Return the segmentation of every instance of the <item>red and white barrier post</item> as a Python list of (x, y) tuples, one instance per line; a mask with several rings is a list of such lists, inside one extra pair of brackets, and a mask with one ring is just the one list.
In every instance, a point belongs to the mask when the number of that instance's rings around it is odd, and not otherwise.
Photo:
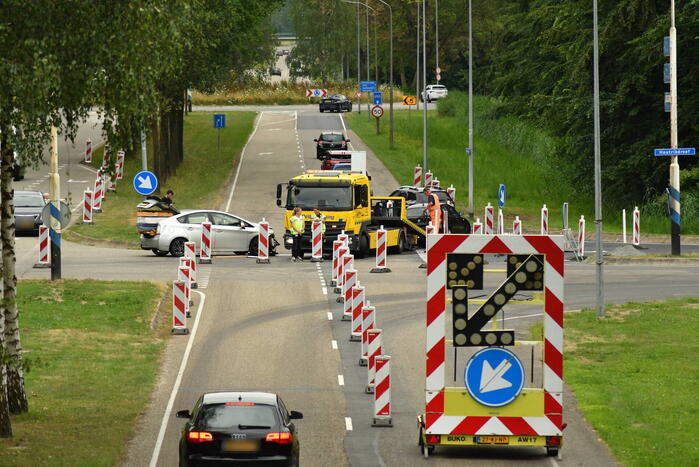
[(87, 164), (91, 164), (92, 162), (92, 141), (89, 139), (86, 140), (86, 145), (84, 158), (84, 162)]
[(519, 217), (520, 216), (516, 216), (514, 221), (513, 222), (513, 235), (522, 235), (522, 223)]
[(450, 197), (451, 198), (454, 205), (455, 205), (455, 201), (456, 189), (453, 185), (454, 184), (450, 184), (450, 185), (447, 189), (447, 193)]
[(433, 178), (432, 182), (431, 187), (436, 188), (436, 187), (440, 187), (440, 181), (438, 179), (434, 178)]
[[(333, 293), (341, 294), (344, 277), (344, 264), (345, 260), (344, 257), (349, 254), (349, 250), (346, 245), (342, 245), (338, 251), (338, 267), (335, 288)], [(340, 297), (338, 297), (338, 302), (341, 302)]]
[(362, 332), (361, 351), (358, 364), (361, 366), (367, 366), (368, 358), (368, 344), (369, 340), (368, 331), (374, 329), (375, 323), (375, 307), (371, 306), (368, 300), (362, 310)]
[(211, 252), (212, 240), (211, 242), (212, 237), (211, 233), (212, 225), (210, 222), (203, 222), (202, 225), (201, 243), (199, 263), (202, 264), (211, 264), (212, 260)]
[(343, 290), (344, 303), (342, 321), (351, 321), (352, 317), (352, 301), (353, 289), (357, 283), (357, 271), (350, 267), (346, 267), (344, 271)]
[(117, 180), (121, 180), (123, 179), (125, 159), (125, 153), (123, 150), (119, 150), (117, 154), (116, 169), (116, 178)]
[(541, 231), (541, 235), (549, 235), (549, 212), (547, 207), (545, 203), (541, 210), (541, 221), (540, 225)]
[(483, 226), (481, 222), (480, 223), (480, 218), (477, 218), (473, 225), (472, 232), (474, 234), (483, 234)]
[(427, 225), (426, 230), (426, 234), (428, 235), (437, 233), (435, 231), (435, 228), (431, 222)]
[(626, 244), (627, 242), (627, 235), (626, 228), (627, 224), (626, 213), (626, 209), (622, 209), (622, 233), (623, 243)]
[(106, 142), (103, 149), (103, 156), (102, 163), (101, 167), (103, 170), (107, 168), (109, 163), (111, 151), (110, 147)]
[(639, 207), (635, 207), (633, 214), (633, 224), (632, 245), (636, 246), (640, 245), (640, 212), (638, 208)]
[(387, 355), (380, 355), (375, 357), (375, 379), (374, 402), (374, 413), (372, 426), (392, 426), (390, 394), (391, 379), (390, 376), (390, 361), (391, 357)]
[(269, 254), (269, 225), (265, 218), (259, 223), (258, 243), (257, 263), (268, 264), (270, 263)]
[(413, 186), (417, 188), (421, 186), (422, 176), (422, 167), (418, 165), (418, 166), (415, 167), (414, 172), (414, 177)]
[(102, 203), (102, 177), (98, 174), (94, 184), (93, 198), (92, 202), (93, 212), (98, 213), (102, 211), (101, 207)]
[(171, 330), (171, 334), (184, 335), (188, 334), (188, 329), (186, 325), (186, 319), (189, 305), (186, 296), (186, 282), (181, 280), (173, 281), (173, 301), (172, 305), (173, 317), (173, 325)]
[(433, 175), (431, 171), (427, 171), (424, 176), (424, 186), (427, 187), (431, 187), (432, 185)]
[(335, 286), (337, 282), (337, 277), (339, 257), (338, 254), (339, 250), (343, 243), (339, 240), (334, 240), (332, 246), (332, 259), (331, 282), (331, 286)]
[(498, 209), (497, 226), (497, 231), (498, 235), (504, 235), (505, 228), (504, 225), (504, 217), (503, 212), (501, 208)]
[(188, 264), (189, 260), (185, 258), (180, 258), (180, 263), (178, 269), (178, 280), (185, 282), (185, 311), (188, 318), (190, 316), (191, 294), (190, 273), (190, 269)]
[(190, 284), (192, 289), (197, 289), (198, 287), (196, 267), (196, 242), (185, 242), (184, 247), (184, 256), (189, 260), (190, 276)]
[(82, 222), (84, 224), (93, 224), (93, 217), (92, 213), (93, 209), (93, 192), (89, 190), (85, 190), (84, 193), (83, 209)]
[(352, 317), (349, 340), (352, 341), (360, 342), (362, 337), (362, 309), (364, 308), (365, 298), (365, 288), (360, 285), (357, 280), (357, 285), (354, 286), (352, 290)]
[(322, 220), (317, 219), (312, 222), (312, 249), (311, 262), (323, 262), (322, 247), (323, 243), (322, 238)]
[(340, 295), (337, 300), (337, 302), (344, 302), (345, 291), (344, 284), (345, 286), (346, 274), (347, 270), (353, 269), (353, 255), (349, 251), (348, 247), (344, 254), (345, 255), (341, 256), (341, 261), (339, 273), (342, 276), (338, 277), (340, 292), (338, 292)]
[(370, 270), (370, 273), (387, 273), (391, 272), (391, 269), (387, 267), (387, 262), (386, 258), (387, 254), (387, 233), (382, 224), (377, 232), (376, 243), (376, 266)]
[(367, 385), (365, 391), (367, 393), (374, 393), (375, 383), (375, 358), (383, 353), (382, 348), (382, 329), (369, 329), (367, 332), (367, 374), (368, 372)]
[(39, 253), (38, 262), (34, 264), (34, 268), (50, 268), (49, 251), (49, 227), (42, 225), (39, 228)]
[(494, 233), (493, 214), (493, 207), (489, 202), (485, 208), (485, 229), (484, 233), (487, 235), (491, 235)]
[(578, 239), (578, 256), (583, 257), (585, 254), (585, 220), (584, 215), (581, 215), (579, 222)]

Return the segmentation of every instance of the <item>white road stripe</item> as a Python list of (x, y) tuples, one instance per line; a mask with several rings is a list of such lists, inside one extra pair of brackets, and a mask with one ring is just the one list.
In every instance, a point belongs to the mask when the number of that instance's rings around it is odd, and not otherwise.
[(254, 130), (250, 135), (243, 148), (241, 151), (240, 159), (238, 165), (235, 176), (225, 208), (225, 212), (229, 211), (230, 206), (237, 182), (239, 175), (243, 162), (244, 156), (249, 143), (255, 135), (259, 127), (264, 111), (259, 114)]
[(333, 316), (331, 312), (327, 312), (327, 318), (328, 320), (332, 320), (333, 318)]
[(331, 345), (334, 350), (337, 350), (338, 348), (337, 341), (335, 340), (331, 340)]
[[(345, 137), (347, 137), (347, 129), (345, 124), (344, 119), (342, 114), (339, 115), (340, 118), (344, 133), (345, 133)], [(351, 142), (348, 145), (348, 146), (350, 150), (354, 150), (354, 149)]]
[(338, 384), (341, 386), (344, 386), (344, 377), (343, 375), (339, 375), (337, 376), (338, 380)]
[(327, 295), (327, 287), (322, 287), (322, 293), (325, 295)]
[(345, 417), (345, 423), (347, 432), (348, 431), (352, 431), (353, 429), (352, 425), (352, 421), (351, 417)]

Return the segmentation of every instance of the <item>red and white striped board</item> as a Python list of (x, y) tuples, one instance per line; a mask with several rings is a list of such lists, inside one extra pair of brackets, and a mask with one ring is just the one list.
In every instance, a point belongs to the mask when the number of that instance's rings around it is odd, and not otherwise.
[(102, 169), (106, 169), (108, 167), (110, 159), (111, 151), (110, 147), (106, 142), (103, 149), (103, 155), (102, 166), (101, 164)]
[(334, 240), (332, 246), (333, 246), (332, 255), (332, 263), (331, 282), (331, 286), (335, 286), (337, 283), (338, 268), (339, 258), (339, 251), (343, 243), (341, 240)]
[(391, 269), (387, 267), (387, 232), (382, 224), (376, 234), (376, 266), (370, 270), (370, 273), (387, 273), (391, 272)]
[(93, 214), (92, 216), (93, 208), (93, 192), (89, 190), (84, 191), (83, 209), (82, 224), (93, 224)]
[(371, 306), (368, 300), (362, 310), (362, 332), (361, 351), (359, 361), (359, 366), (366, 366), (368, 358), (368, 331), (374, 328), (375, 324), (375, 307)]
[(116, 169), (116, 178), (117, 180), (121, 180), (123, 179), (125, 160), (125, 153), (123, 150), (119, 150), (117, 154)]
[(387, 355), (380, 355), (375, 357), (375, 379), (374, 402), (374, 412), (372, 426), (392, 426), (391, 405), (391, 390), (390, 363), (391, 357)]
[(544, 204), (541, 210), (541, 221), (540, 225), (541, 229), (541, 235), (548, 235), (549, 233), (549, 211), (546, 205), (547, 204)]
[(365, 288), (359, 284), (359, 280), (356, 285), (352, 288), (352, 310), (350, 334), (349, 340), (352, 341), (360, 342), (362, 337), (362, 311), (365, 301)]
[(480, 218), (477, 218), (473, 225), (472, 232), (474, 234), (483, 234), (483, 225), (480, 221)]
[(440, 187), (440, 183), (442, 183), (438, 180), (439, 179), (433, 178), (431, 185), (431, 187), (435, 188)]
[(39, 249), (38, 262), (34, 264), (34, 268), (46, 268), (50, 267), (49, 250), (49, 227), (40, 224), (39, 229)]
[(585, 256), (585, 247), (586, 225), (586, 220), (582, 214), (579, 221), (578, 240), (578, 251), (577, 253), (579, 257)]
[(414, 175), (413, 186), (417, 188), (421, 186), (422, 178), (422, 167), (418, 165), (418, 166), (415, 167), (414, 171)]
[(84, 162), (87, 164), (91, 164), (92, 162), (92, 141), (89, 139), (86, 140), (86, 145), (84, 158)]
[(485, 227), (484, 234), (488, 235), (492, 235), (494, 233), (493, 214), (493, 207), (489, 202), (485, 208)]
[[(457, 435), (519, 435), (562, 436), (563, 375), (564, 253), (562, 236), (525, 235), (521, 236), (502, 235), (430, 235), (427, 239), (427, 266), (426, 343), (426, 402), (424, 422), (426, 434)], [(448, 253), (485, 254), (539, 254), (544, 256), (544, 331), (543, 354), (543, 385), (544, 399), (542, 413), (534, 415), (501, 417), (497, 416), (471, 416), (460, 414), (450, 414), (445, 409), (446, 343), (446, 280), (447, 266), (446, 257)], [(464, 397), (470, 397), (464, 387)]]
[(93, 202), (93, 212), (97, 213), (101, 212), (102, 200), (103, 192), (102, 177), (98, 174), (94, 184), (93, 199), (92, 204)]
[(322, 221), (318, 219), (312, 221), (311, 235), (312, 245), (311, 254), (312, 252), (311, 259), (312, 262), (323, 262), (322, 249)]
[(353, 292), (352, 290), (358, 282), (357, 271), (346, 264), (344, 270), (343, 289), (344, 305), (342, 319), (344, 321), (351, 321), (352, 317), (352, 297)]
[(258, 244), (257, 263), (268, 264), (270, 263), (269, 256), (269, 223), (264, 219), (259, 223)]
[(426, 187), (430, 187), (432, 186), (433, 174), (431, 171), (427, 171), (424, 176), (424, 186)]
[(447, 189), (447, 192), (449, 196), (450, 196), (452, 200), (452, 204), (455, 204), (455, 202), (456, 188), (455, 188), (452, 183)]
[(188, 306), (188, 301), (186, 298), (186, 285), (185, 281), (177, 280), (173, 282), (173, 301), (172, 305), (173, 319), (173, 323), (171, 331), (172, 334), (182, 334), (180, 335), (188, 334), (188, 329), (186, 325), (186, 321)]
[[(334, 293), (341, 294), (342, 283), (344, 278), (344, 256), (349, 254), (349, 250), (346, 245), (343, 244), (338, 251), (338, 264), (336, 282), (335, 286)], [(341, 301), (339, 297), (337, 301)]]
[(633, 214), (633, 225), (632, 240), (632, 244), (636, 246), (640, 245), (640, 212), (638, 208), (639, 207), (635, 207)]
[(353, 262), (354, 256), (350, 253), (348, 248), (340, 258), (340, 261), (338, 273), (338, 285), (339, 291), (336, 292), (340, 294), (336, 302), (344, 302), (345, 292), (344, 293), (345, 274), (348, 269), (353, 269)]
[(520, 216), (516, 216), (514, 221), (513, 222), (513, 235), (522, 235), (522, 222), (519, 217)]
[(211, 264), (212, 260), (212, 234), (211, 236), (212, 224), (209, 222), (202, 222), (202, 230), (200, 244), (201, 244), (200, 253), (199, 264)]
[(196, 263), (196, 242), (185, 242), (184, 247), (184, 251), (185, 257), (189, 260), (188, 264), (190, 268), (190, 280), (191, 288), (194, 289), (198, 288), (197, 278)]
[(367, 332), (367, 373), (368, 375), (367, 380), (366, 393), (373, 393), (375, 385), (375, 358), (383, 353), (382, 346), (382, 329), (369, 329)]
[(191, 293), (190, 273), (190, 269), (186, 258), (180, 258), (180, 264), (178, 268), (178, 280), (185, 282), (185, 310), (188, 317), (190, 313)]

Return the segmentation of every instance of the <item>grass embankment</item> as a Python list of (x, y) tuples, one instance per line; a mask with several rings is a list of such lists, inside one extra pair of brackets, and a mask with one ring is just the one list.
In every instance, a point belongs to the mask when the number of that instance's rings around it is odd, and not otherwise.
[[(556, 151), (557, 141), (539, 128), (513, 117), (500, 117), (493, 113), (499, 102), (477, 95), (474, 99), (474, 216), (483, 219), (484, 206), (489, 202), (497, 207), (497, 191), (501, 183), (507, 186), (507, 198), (504, 212), (508, 231), (516, 214), (523, 219), (525, 231), (538, 232), (541, 204), (548, 204), (551, 229), (559, 230), (562, 224), (561, 207), (564, 202), (569, 202), (569, 224), (576, 231), (580, 215), (586, 215), (588, 236), (594, 233), (594, 200), (561, 180), (558, 169), (550, 156)], [(468, 146), (467, 103), (463, 93), (453, 92), (448, 99), (439, 102), (439, 111), (430, 111), (428, 117), (429, 168), (444, 186), (454, 185), (457, 190), (457, 206), (466, 213), (468, 201), (468, 158), (464, 150)], [(353, 130), (369, 145), (401, 184), (411, 184), (415, 165), (422, 164), (422, 112), (395, 112), (395, 149), (390, 151), (388, 141), (388, 117), (382, 118), (382, 135), (376, 136), (374, 120), (368, 122), (365, 115), (352, 114), (347, 117)], [(669, 219), (655, 207), (646, 209), (640, 204), (642, 233), (669, 233)], [(606, 206), (603, 211), (604, 232), (621, 232), (621, 210)], [(683, 234), (699, 234), (699, 219), (683, 219)], [(627, 232), (631, 231), (633, 206), (627, 206)]]
[[(227, 128), (220, 130), (213, 129), (213, 113), (203, 112), (196, 112), (187, 114), (184, 121), (184, 162), (178, 167), (177, 172), (158, 188), (161, 195), (171, 188), (175, 193), (175, 205), (178, 209), (199, 208), (215, 209), (219, 207), (228, 178), (252, 129), (255, 116), (255, 112), (227, 112)], [(123, 242), (138, 246), (138, 237), (135, 227), (135, 206), (144, 198), (135, 192), (131, 183), (135, 174), (141, 170), (141, 160), (128, 159), (125, 164), (125, 178), (119, 182), (117, 193), (108, 193), (103, 204), (103, 213), (94, 214), (95, 225), (74, 225), (70, 230), (84, 236), (96, 239)], [(94, 165), (98, 166), (102, 160), (102, 148), (98, 148), (93, 158)], [(221, 148), (218, 152), (216, 131), (220, 131)], [(152, 151), (149, 150), (150, 159), (148, 167), (152, 167)]]
[(699, 416), (696, 388), (699, 384), (699, 341), (695, 338), (699, 332), (699, 299), (687, 298), (662, 302), (634, 303), (607, 308), (605, 320), (598, 320), (594, 311), (566, 314), (565, 378), (576, 394), (579, 406), (588, 420), (609, 445), (617, 458), (626, 465), (651, 466), (699, 465), (699, 425), (695, 422)]
[(14, 438), (0, 440), (0, 465), (24, 466), (31, 465), (118, 466), (128, 439), (132, 436), (136, 419), (148, 402), (154, 384), (166, 330), (152, 331), (150, 324), (155, 309), (165, 290), (154, 283), (64, 280), (58, 282), (26, 280), (20, 281), (18, 292), (24, 354), (31, 366), (26, 375), (25, 385), (29, 399), (29, 412), (12, 418)]

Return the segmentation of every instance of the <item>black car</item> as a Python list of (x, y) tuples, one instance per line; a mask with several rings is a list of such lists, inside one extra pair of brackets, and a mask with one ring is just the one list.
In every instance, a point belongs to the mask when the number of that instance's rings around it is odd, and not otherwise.
[[(446, 215), (448, 216), (448, 225), (449, 233), (458, 234), (467, 234), (471, 233), (471, 225), (468, 219), (464, 217), (462, 212), (457, 211), (452, 205), (446, 204), (441, 204), (442, 218)], [(429, 215), (423, 214), (418, 218), (412, 219), (419, 227), (426, 228), (430, 221)]]
[(323, 131), (318, 138), (313, 141), (317, 143), (317, 159), (321, 160), (327, 158), (327, 151), (334, 150), (338, 150), (347, 151), (350, 140), (346, 138), (343, 133), (335, 131)]
[(333, 112), (352, 111), (352, 101), (343, 95), (339, 94), (332, 94), (322, 98), (319, 104), (319, 109), (321, 113), (328, 111)]
[(179, 446), (179, 466), (260, 464), (298, 467), (300, 450), (296, 429), (292, 420), (304, 418), (300, 412), (288, 411), (281, 398), (277, 394), (258, 392), (216, 392), (203, 394), (195, 404), (192, 412), (185, 410), (177, 411), (177, 417), (188, 419), (183, 428)]
[(270, 70), (270, 75), (273, 76), (282, 76), (282, 72), (280, 68), (278, 67), (272, 67)]

